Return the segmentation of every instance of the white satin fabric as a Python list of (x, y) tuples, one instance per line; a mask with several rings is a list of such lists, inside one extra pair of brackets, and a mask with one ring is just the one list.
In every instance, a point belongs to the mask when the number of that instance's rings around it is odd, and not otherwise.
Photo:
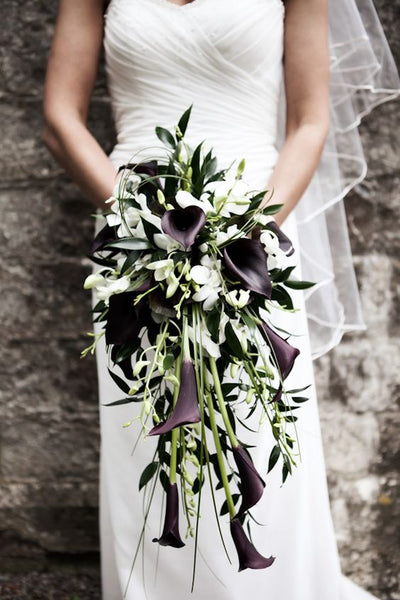
[[(247, 161), (245, 177), (256, 188), (265, 184), (277, 158), (277, 133), (279, 98), (282, 79), (284, 8), (281, 0), (195, 0), (186, 6), (176, 6), (165, 0), (111, 0), (106, 16), (105, 45), (108, 78), (118, 137), (111, 158), (116, 165), (164, 153), (154, 133), (155, 124), (172, 127), (185, 108), (194, 104), (187, 138), (193, 144), (204, 139), (207, 147), (214, 146), (222, 167), (243, 156)], [(266, 476), (268, 456), (274, 443), (268, 428), (261, 429), (253, 455), (256, 466), (266, 479), (266, 490), (253, 515), (264, 527), (252, 526), (254, 544), (262, 554), (276, 556), (276, 562), (267, 570), (237, 572), (237, 558), (230, 539), (228, 518), (223, 518), (222, 526), (233, 564), (227, 561), (218, 537), (208, 486), (203, 493), (196, 583), (194, 593), (190, 594), (193, 542), (189, 539), (184, 549), (161, 548), (149, 540), (159, 536), (163, 517), (162, 499), (157, 492), (148, 520), (144, 550), (140, 551), (125, 598), (129, 600), (243, 600), (248, 597), (260, 600), (373, 600), (372, 596), (355, 585), (341, 574), (329, 504), (316, 395), (312, 384), (309, 402), (302, 406), (298, 429), (302, 461), (292, 477), (281, 487), (279, 469)], [(103, 339), (96, 351), (98, 370), (101, 428), (100, 511), (103, 600), (122, 600), (143, 523), (143, 499), (137, 488), (140, 474), (153, 455), (155, 439), (141, 441), (131, 456), (138, 432), (138, 426), (121, 427), (137, 413), (137, 405), (103, 406), (123, 396), (107, 373), (108, 360)], [(302, 350), (288, 381), (288, 387), (301, 387), (313, 382), (311, 351), (303, 294), (296, 291), (294, 300), (300, 311), (290, 315), (280, 314), (277, 324), (298, 335), (291, 341)], [(299, 248), (296, 214), (286, 220), (284, 229)], [(96, 228), (105, 224), (100, 216)], [(181, 516), (181, 534), (186, 524)]]

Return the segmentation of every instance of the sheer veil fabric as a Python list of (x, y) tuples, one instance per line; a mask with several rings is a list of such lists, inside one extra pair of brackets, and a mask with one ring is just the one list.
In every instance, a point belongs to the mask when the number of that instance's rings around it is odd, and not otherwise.
[[(379, 104), (397, 97), (400, 92), (398, 73), (378, 16), (371, 0), (329, 0), (330, 70), (330, 131), (320, 163), (312, 182), (295, 210), (297, 218), (301, 251), (302, 272), (305, 278), (319, 283), (306, 294), (306, 302), (313, 357), (320, 356), (338, 344), (344, 332), (365, 328), (362, 315), (359, 296), (352, 261), (344, 208), (343, 199), (350, 190), (364, 179), (367, 173), (367, 167), (358, 129), (361, 119)], [(284, 91), (281, 89), (282, 101), (279, 117), (281, 140), (284, 128)]]
[[(154, 132), (155, 125), (172, 128), (185, 109), (194, 104), (186, 141), (192, 146), (204, 139), (204, 150), (213, 147), (221, 168), (246, 157), (245, 178), (255, 190), (264, 188), (277, 159), (284, 120), (283, 67), (284, 3), (280, 0), (195, 0), (181, 7), (168, 0), (111, 0), (106, 13), (104, 43), (108, 83), (118, 140), (109, 158), (117, 165), (166, 155)], [(193, 556), (190, 549), (159, 548), (147, 540), (159, 536), (162, 517), (162, 499), (156, 497), (154, 513), (149, 516), (147, 537), (125, 599), (130, 600), (205, 600), (242, 600), (246, 597), (297, 600), (373, 600), (372, 596), (341, 575), (329, 503), (316, 396), (312, 385), (298, 428), (303, 459), (292, 477), (281, 487), (280, 472), (274, 470), (267, 476), (267, 487), (254, 515), (265, 526), (253, 529), (255, 544), (260, 551), (278, 556), (272, 569), (237, 572), (237, 563), (229, 564), (221, 548), (209, 491), (203, 495), (200, 553), (194, 595), (189, 592)], [(359, 16), (356, 30), (344, 15), (335, 20), (336, 11), (347, 10), (358, 16), (353, 0), (332, 0), (330, 19), (332, 59), (332, 128), (321, 165), (299, 208), (286, 219), (284, 229), (302, 255), (297, 275), (319, 281), (318, 288), (307, 299), (315, 356), (336, 344), (345, 328), (362, 327), (362, 323), (341, 200), (348, 189), (365, 175), (365, 163), (357, 130), (359, 119), (375, 104), (398, 92), (393, 66), (376, 19), (370, 22), (377, 32), (377, 46), (366, 39)], [(152, 458), (152, 441), (148, 438), (130, 455), (139, 430), (121, 426), (136, 416), (137, 405), (103, 406), (121, 398), (121, 393), (107, 372), (108, 357), (103, 337), (96, 348), (99, 386), (101, 436), (100, 482), (100, 512), (103, 600), (122, 600), (142, 526), (142, 498), (137, 490), (140, 474)], [(303, 294), (295, 291), (299, 311), (286, 315), (278, 325), (298, 335), (293, 342), (302, 351), (287, 383), (290, 388), (300, 388), (313, 382), (311, 352)], [(274, 439), (264, 428), (257, 435), (253, 458), (258, 469), (264, 474)], [(101, 215), (95, 227), (101, 228), (105, 221)], [(359, 74), (352, 66), (356, 57)], [(95, 334), (102, 328), (95, 322)]]

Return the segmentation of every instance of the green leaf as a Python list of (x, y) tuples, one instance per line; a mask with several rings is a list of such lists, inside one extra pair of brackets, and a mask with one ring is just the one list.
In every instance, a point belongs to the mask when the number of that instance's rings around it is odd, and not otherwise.
[(130, 250), (140, 250), (147, 249), (152, 247), (151, 243), (147, 240), (140, 238), (129, 237), (123, 238), (114, 242), (110, 242), (106, 247), (110, 247), (114, 248)]
[(175, 355), (174, 357), (173, 353), (167, 353), (167, 354), (164, 359), (163, 364), (163, 368), (166, 370), (170, 369), (174, 364), (175, 362)]
[(275, 204), (264, 207), (262, 210), (262, 214), (265, 215), (272, 215), (277, 213), (283, 206), (283, 204)]
[(174, 137), (169, 130), (159, 126), (158, 125), (155, 129), (156, 134), (159, 139), (164, 143), (168, 145), (174, 149), (176, 145), (176, 142)]
[(180, 119), (178, 123), (178, 127), (183, 137), (184, 136), (187, 128), (187, 127), (190, 117), (193, 104), (189, 106), (189, 107), (183, 114)]
[[(220, 512), (220, 516), (222, 516), (226, 514), (228, 514), (229, 510), (228, 507), (227, 500), (225, 500), (221, 508)], [(232, 494), (232, 499), (235, 506), (238, 502), (241, 496), (240, 494)]]
[(294, 309), (293, 304), (291, 297), (287, 291), (281, 286), (277, 286), (273, 288), (272, 293), (271, 299), (278, 302), (281, 306), (285, 307), (290, 310)]
[(306, 281), (294, 280), (287, 280), (283, 283), (289, 288), (297, 290), (308, 289), (314, 286), (315, 282)]
[(200, 156), (201, 148), (203, 144), (203, 142), (201, 142), (195, 149), (192, 156), (191, 161), (191, 166), (193, 171), (193, 175), (192, 176), (195, 182), (198, 178), (200, 174)]
[(153, 224), (148, 221), (147, 221), (143, 216), (141, 220), (142, 222), (143, 228), (148, 239), (152, 241), (153, 242), (154, 235), (161, 232), (160, 231), (154, 224)]
[(139, 491), (150, 481), (156, 472), (158, 468), (158, 462), (153, 462), (147, 465), (147, 466), (142, 473), (140, 478), (139, 485)]
[(226, 342), (233, 356), (235, 356), (239, 358), (243, 358), (243, 350), (239, 340), (236, 335), (230, 322), (228, 322), (225, 328)]
[(282, 469), (282, 483), (286, 483), (285, 482), (289, 473), (289, 470), (286, 463), (284, 463)]
[(112, 371), (108, 368), (108, 371), (111, 377), (118, 386), (124, 393), (128, 394), (130, 390), (130, 387), (127, 382), (117, 375)]
[(132, 250), (128, 255), (122, 267), (121, 271), (121, 275), (123, 275), (136, 261), (140, 255), (140, 252), (136, 250)]
[(166, 471), (162, 470), (160, 470), (159, 477), (161, 484), (165, 492), (168, 490), (168, 486), (169, 480)]
[(277, 462), (279, 458), (281, 453), (280, 449), (278, 445), (275, 445), (272, 450), (269, 458), (268, 469), (268, 473), (273, 469)]
[(114, 406), (132, 403), (137, 401), (140, 399), (133, 397), (135, 396), (129, 396), (131, 397), (121, 399), (110, 403), (102, 403), (103, 406)]
[(298, 403), (302, 403), (307, 401), (310, 399), (307, 397), (295, 396), (291, 398), (293, 402)]
[(221, 310), (215, 309), (206, 314), (206, 321), (207, 327), (210, 333), (213, 340), (217, 341), (219, 327), (220, 323), (221, 315)]

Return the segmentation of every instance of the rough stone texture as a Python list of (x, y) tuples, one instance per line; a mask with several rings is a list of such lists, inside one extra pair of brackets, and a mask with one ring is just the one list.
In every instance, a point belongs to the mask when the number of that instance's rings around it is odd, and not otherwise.
[[(1, 398), (0, 467), (0, 592), (1, 598), (98, 598), (98, 582), (85, 586), (96, 571), (98, 546), (97, 515), (98, 425), (95, 366), (94, 359), (79, 360), (80, 351), (86, 344), (85, 331), (91, 330), (90, 297), (81, 284), (90, 267), (84, 257), (93, 233), (92, 208), (45, 150), (40, 140), (42, 88), (47, 54), (56, 15), (57, 1), (6, 0), (1, 31), (0, 107), (3, 131), (0, 141), (0, 245), (3, 253), (0, 266), (2, 343), (0, 349)], [(377, 108), (361, 127), (369, 165), (369, 177), (350, 195), (346, 206), (368, 332), (345, 337), (341, 345), (315, 363), (332, 508), (344, 571), (383, 600), (399, 600), (400, 438), (399, 394), (400, 376), (398, 283), (400, 270), (399, 202), (400, 162), (400, 130), (395, 127), (399, 106), (393, 103)], [(101, 68), (90, 111), (90, 127), (106, 150), (112, 148), (113, 134), (103, 72)], [(400, 58), (399, 22), (400, 0), (389, 3), (380, 0), (375, 2), (396, 57)], [(63, 566), (76, 564), (82, 586), (68, 581)], [(52, 574), (41, 579), (34, 573), (26, 579), (9, 574), (18, 571), (51, 570)]]

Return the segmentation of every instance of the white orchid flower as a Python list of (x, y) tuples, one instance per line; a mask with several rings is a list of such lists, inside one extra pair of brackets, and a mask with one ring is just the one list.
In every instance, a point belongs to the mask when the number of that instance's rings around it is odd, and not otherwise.
[(196, 198), (188, 192), (183, 190), (179, 190), (175, 197), (177, 203), (182, 209), (186, 208), (190, 206), (196, 206), (202, 209), (206, 215), (216, 212), (214, 207), (207, 198), (207, 195), (202, 195), (200, 200)]
[(212, 259), (208, 256), (203, 256), (201, 259), (201, 264), (193, 267), (190, 272), (190, 276), (193, 281), (200, 286), (199, 288), (192, 297), (195, 302), (203, 302), (203, 309), (207, 311), (211, 310), (215, 305), (218, 300), (222, 287), (222, 281), (220, 272), (221, 266), (221, 261)]
[(155, 272), (154, 275), (156, 281), (161, 281), (166, 280), (169, 276), (174, 270), (174, 263), (172, 259), (164, 259), (162, 260), (155, 261), (146, 265), (146, 268)]
[(204, 191), (213, 194), (213, 202), (216, 210), (220, 215), (228, 217), (232, 214), (239, 215), (243, 215), (248, 209), (251, 199), (248, 194), (250, 190), (248, 185), (242, 180), (235, 180), (235, 175), (232, 176), (229, 172), (225, 175), (225, 180), (210, 182), (205, 186)]
[(188, 326), (188, 331), (189, 339), (194, 343), (201, 343), (204, 351), (210, 356), (217, 359), (221, 356), (219, 344), (216, 343), (212, 340), (211, 335), (206, 325), (203, 322), (200, 327), (200, 341), (198, 338), (198, 332), (196, 329), (197, 336), (195, 337), (194, 331), (192, 326)]
[(183, 250), (182, 244), (173, 238), (169, 235), (164, 233), (156, 234), (152, 237), (156, 246), (164, 250), (169, 254), (176, 250)]
[(123, 276), (118, 278), (104, 278), (104, 281), (102, 283), (95, 286), (98, 298), (108, 304), (110, 296), (116, 294), (124, 292), (128, 289), (131, 283), (129, 276)]
[(85, 281), (84, 282), (84, 289), (91, 289), (97, 287), (97, 286), (102, 284), (105, 280), (105, 278), (102, 274), (98, 273), (93, 273), (86, 277)]
[(179, 286), (179, 280), (175, 275), (173, 271), (167, 276), (166, 281), (168, 286), (166, 292), (166, 298), (170, 298), (174, 295), (177, 290)]
[(229, 321), (235, 334), (239, 341), (241, 346), (244, 353), (247, 353), (248, 347), (247, 349), (248, 337), (248, 330), (238, 319), (234, 319)]
[(279, 247), (279, 240), (276, 234), (272, 231), (267, 229), (262, 232), (260, 236), (260, 240), (263, 245), (265, 250), (267, 254), (274, 253)]
[(279, 269), (283, 270), (292, 265), (293, 265), (293, 257), (288, 257), (285, 252), (278, 247), (274, 252), (269, 253), (267, 259), (268, 269)]
[(215, 238), (218, 245), (220, 245), (226, 242), (227, 240), (238, 237), (238, 235), (240, 231), (237, 225), (231, 225), (226, 231), (222, 231), (218, 230), (217, 229)]
[(265, 226), (271, 222), (275, 222), (275, 220), (272, 215), (267, 215), (260, 213), (256, 213), (253, 218), (256, 222), (265, 227)]
[(237, 309), (241, 309), (248, 304), (250, 296), (250, 290), (233, 290), (224, 294), (227, 302), (232, 306)]

